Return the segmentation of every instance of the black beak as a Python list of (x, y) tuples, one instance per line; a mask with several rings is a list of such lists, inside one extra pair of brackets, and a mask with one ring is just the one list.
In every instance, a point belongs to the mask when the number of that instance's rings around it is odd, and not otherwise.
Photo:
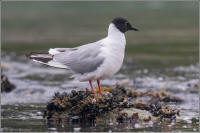
[(135, 29), (137, 28), (131, 26), (129, 30), (132, 30), (139, 31), (139, 29)]

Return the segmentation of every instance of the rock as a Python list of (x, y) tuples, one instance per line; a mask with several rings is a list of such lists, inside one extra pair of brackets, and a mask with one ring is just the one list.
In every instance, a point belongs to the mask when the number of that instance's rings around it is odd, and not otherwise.
[(93, 94), (86, 89), (86, 91), (78, 91), (72, 90), (71, 93), (65, 93), (67, 92), (61, 93), (57, 92), (52, 99), (48, 104), (44, 112), (44, 118), (51, 120), (56, 120), (61, 119), (70, 121), (74, 122), (95, 121), (102, 119), (102, 115), (107, 114), (105, 119), (112, 119), (113, 121), (121, 123), (126, 122), (145, 122), (168, 119), (169, 120), (175, 120), (177, 115), (179, 115), (179, 111), (170, 107), (165, 105), (171, 100), (162, 100), (171, 97), (163, 92), (164, 91), (158, 92), (146, 92), (127, 90), (124, 87), (118, 86), (115, 88), (104, 89), (104, 93), (102, 95), (98, 94)]
[(122, 121), (120, 122), (127, 122), (127, 120), (131, 122), (134, 121), (147, 122), (152, 121), (156, 122), (158, 119), (157, 117), (151, 116), (153, 115), (149, 112), (145, 110), (142, 110), (134, 108), (129, 108), (125, 109), (124, 108), (121, 112), (120, 110), (120, 114), (117, 119), (121, 117), (121, 115), (126, 114), (126, 119), (125, 119)]
[(10, 92), (16, 88), (16, 86), (14, 84), (10, 83), (10, 82), (6, 76), (2, 74), (1, 77), (1, 92)]

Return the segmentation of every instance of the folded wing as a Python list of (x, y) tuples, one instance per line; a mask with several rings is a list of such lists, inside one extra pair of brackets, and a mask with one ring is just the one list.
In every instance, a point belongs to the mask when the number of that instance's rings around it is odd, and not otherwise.
[(92, 72), (96, 70), (103, 62), (105, 58), (100, 55), (101, 45), (87, 44), (89, 45), (85, 45), (71, 49), (70, 51), (62, 52), (58, 54), (55, 54), (53, 58), (54, 58), (55, 61), (59, 62), (64, 65), (71, 69), (73, 71), (77, 73), (83, 74), (86, 73)]
[(74, 48), (58, 48), (50, 49), (48, 53), (42, 52), (32, 52), (25, 55), (34, 61), (43, 64), (48, 65), (54, 67), (66, 69), (70, 69), (76, 73), (78, 73), (82, 74), (92, 72), (94, 71), (103, 63), (104, 59), (105, 58), (100, 55), (100, 52), (102, 45), (97, 43), (98, 44), (89, 44)]

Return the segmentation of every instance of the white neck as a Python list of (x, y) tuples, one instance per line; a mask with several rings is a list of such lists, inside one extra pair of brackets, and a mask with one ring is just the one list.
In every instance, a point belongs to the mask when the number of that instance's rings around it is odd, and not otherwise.
[(112, 22), (109, 26), (108, 31), (108, 36), (109, 38), (118, 39), (125, 39), (125, 37), (124, 33), (123, 33), (118, 29), (116, 27)]

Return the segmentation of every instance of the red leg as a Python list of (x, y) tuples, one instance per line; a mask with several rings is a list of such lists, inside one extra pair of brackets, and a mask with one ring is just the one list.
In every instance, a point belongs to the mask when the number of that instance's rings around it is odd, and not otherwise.
[(89, 82), (91, 89), (91, 91), (94, 95), (96, 93), (92, 85), (92, 83), (90, 79)]
[(97, 80), (98, 88), (99, 88), (99, 92), (97, 93), (102, 94), (102, 88), (101, 90), (100, 80)]

